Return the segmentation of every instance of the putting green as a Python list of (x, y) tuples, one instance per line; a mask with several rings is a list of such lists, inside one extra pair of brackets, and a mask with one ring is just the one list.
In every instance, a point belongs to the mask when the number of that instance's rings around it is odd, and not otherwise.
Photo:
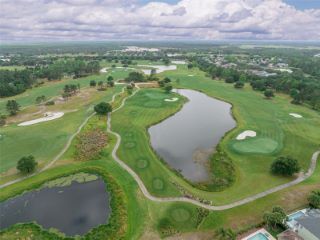
[(172, 210), (171, 215), (174, 220), (178, 222), (184, 222), (188, 221), (191, 217), (191, 215), (189, 211), (187, 209), (183, 208), (179, 207), (181, 208), (174, 209)]
[(248, 153), (257, 153), (268, 154), (272, 153), (277, 149), (279, 144), (274, 140), (269, 138), (261, 137), (257, 137), (253, 138), (248, 138), (244, 140), (238, 141), (234, 141), (232, 145), (231, 144), (231, 148), (237, 152)]

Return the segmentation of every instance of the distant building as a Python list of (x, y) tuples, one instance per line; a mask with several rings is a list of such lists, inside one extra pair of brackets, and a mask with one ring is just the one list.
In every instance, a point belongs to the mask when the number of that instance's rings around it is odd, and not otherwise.
[(306, 240), (320, 240), (320, 210), (318, 209), (303, 209), (292, 214), (288, 215), (288, 219), (287, 224), (290, 230), (295, 233), (303, 239)]
[(263, 77), (275, 76), (278, 74), (274, 73), (269, 73), (265, 71), (253, 70), (251, 70), (251, 73), (258, 76)]

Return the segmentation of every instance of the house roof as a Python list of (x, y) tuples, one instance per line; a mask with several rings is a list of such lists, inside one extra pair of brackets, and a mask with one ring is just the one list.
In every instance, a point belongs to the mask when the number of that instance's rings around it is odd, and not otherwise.
[(278, 239), (285, 240), (303, 240), (303, 238), (301, 237), (295, 232), (289, 229), (277, 235)]
[(307, 215), (296, 219), (297, 223), (299, 224), (305, 228), (316, 237), (320, 238), (320, 210), (315, 209), (307, 212)]

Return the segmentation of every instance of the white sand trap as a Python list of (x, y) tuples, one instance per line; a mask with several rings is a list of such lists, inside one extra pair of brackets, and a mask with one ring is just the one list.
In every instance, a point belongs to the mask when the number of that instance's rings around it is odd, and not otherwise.
[(193, 77), (195, 75), (188, 75), (189, 77)]
[(164, 101), (169, 102), (174, 102), (178, 100), (179, 99), (175, 97), (175, 98), (168, 99), (164, 99)]
[(303, 117), (299, 114), (295, 113), (290, 113), (288, 114), (296, 118), (301, 118)]
[(243, 140), (247, 138), (248, 137), (256, 137), (256, 132), (251, 130), (247, 130), (239, 134), (236, 138), (238, 140)]
[(182, 60), (175, 60), (171, 61), (173, 64), (186, 64), (186, 61)]
[[(165, 71), (176, 70), (177, 68), (177, 66), (175, 65), (167, 65), (169, 66), (161, 65), (137, 65), (140, 67), (150, 67), (155, 69), (156, 71), (156, 73), (161, 73)], [(141, 70), (144, 74), (149, 75), (151, 74), (151, 69), (141, 69)]]
[(35, 124), (48, 121), (56, 119), (62, 117), (64, 114), (64, 112), (48, 112), (44, 114), (44, 117), (28, 121), (20, 123), (20, 124), (17, 125), (19, 126), (26, 126)]
[(102, 73), (107, 73), (108, 68), (106, 67), (104, 68), (103, 68), (99, 71)]

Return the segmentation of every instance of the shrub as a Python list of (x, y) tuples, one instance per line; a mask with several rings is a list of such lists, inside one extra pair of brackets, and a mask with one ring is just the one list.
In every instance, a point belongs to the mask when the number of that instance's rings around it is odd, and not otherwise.
[(272, 163), (271, 167), (271, 171), (273, 174), (277, 174), (287, 176), (291, 176), (295, 173), (299, 172), (300, 171), (300, 167), (298, 162), (297, 160), (290, 157), (279, 157)]
[(17, 168), (20, 172), (25, 173), (30, 173), (34, 171), (36, 166), (37, 166), (37, 163), (32, 155), (24, 157), (23, 157), (18, 161)]
[(112, 111), (112, 107), (109, 103), (103, 102), (100, 103), (94, 106), (94, 110), (97, 114), (102, 115), (106, 115), (110, 112)]
[(316, 190), (318, 191), (313, 191), (308, 198), (309, 203), (310, 207), (314, 208), (318, 208), (319, 210), (320, 206), (320, 190)]

